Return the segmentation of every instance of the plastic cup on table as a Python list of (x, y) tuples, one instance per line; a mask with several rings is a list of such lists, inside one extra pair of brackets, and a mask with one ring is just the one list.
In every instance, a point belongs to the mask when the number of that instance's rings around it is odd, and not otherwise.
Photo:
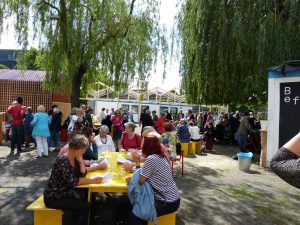
[(125, 178), (126, 171), (125, 170), (122, 165), (120, 172), (119, 170), (119, 178), (121, 181), (124, 177)]
[(109, 148), (105, 147), (104, 149), (104, 153), (106, 157), (107, 159), (109, 155)]

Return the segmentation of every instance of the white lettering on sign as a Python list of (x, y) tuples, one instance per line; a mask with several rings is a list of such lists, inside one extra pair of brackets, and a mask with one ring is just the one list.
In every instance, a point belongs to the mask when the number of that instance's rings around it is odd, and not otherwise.
[(294, 100), (293, 98), (294, 102), (294, 105), (297, 105), (297, 101), (299, 101), (299, 96), (295, 96)]
[(291, 87), (284, 87), (284, 95), (285, 95), (284, 99), (283, 99), (285, 103), (291, 103), (291, 102), (295, 105), (297, 105), (298, 101), (299, 103), (300, 97), (298, 96), (288, 96), (292, 94), (292, 92)]
[(291, 93), (291, 87), (285, 87), (284, 90), (284, 94), (286, 95), (290, 95)]
[(284, 99), (285, 104), (286, 103), (289, 103), (290, 101), (290, 97), (286, 96)]

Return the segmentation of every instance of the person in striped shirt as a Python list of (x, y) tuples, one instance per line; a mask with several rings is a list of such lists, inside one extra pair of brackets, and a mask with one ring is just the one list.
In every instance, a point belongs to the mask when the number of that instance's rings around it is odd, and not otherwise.
[[(172, 213), (178, 210), (180, 203), (180, 198), (178, 190), (175, 181), (174, 181), (169, 163), (165, 155), (162, 150), (158, 136), (151, 134), (144, 136), (142, 147), (142, 151), (143, 155), (146, 159), (143, 167), (141, 171), (140, 176), (139, 184), (142, 185), (147, 179), (153, 188), (155, 200), (155, 205), (158, 217), (164, 215)], [(146, 225), (147, 221), (142, 220), (134, 215), (131, 211), (129, 214), (129, 225)], [(134, 158), (134, 159), (138, 168), (140, 165), (140, 158)], [(129, 179), (126, 181), (129, 183)]]

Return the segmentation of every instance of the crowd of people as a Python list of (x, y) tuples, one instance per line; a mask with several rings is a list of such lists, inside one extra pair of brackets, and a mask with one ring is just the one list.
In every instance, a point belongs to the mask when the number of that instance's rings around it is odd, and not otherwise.
[[(69, 134), (69, 142), (61, 150), (53, 166), (52, 172), (47, 186), (44, 192), (44, 203), (49, 207), (63, 210), (63, 224), (87, 224), (90, 205), (86, 201), (87, 193), (80, 189), (75, 189), (75, 186), (84, 184), (99, 183), (102, 179), (95, 179), (84, 178), (86, 173), (95, 169), (99, 170), (107, 168), (105, 166), (97, 168), (88, 166), (98, 160), (99, 153), (105, 151), (116, 151), (115, 146), (109, 133), (109, 129), (107, 125), (102, 125), (98, 134), (93, 138), (92, 134), (93, 128), (86, 126), (81, 129), (73, 129)], [(121, 136), (120, 146), (120, 150), (130, 152), (132, 156), (131, 159), (134, 163), (130, 164), (124, 164), (124, 171), (132, 172), (136, 169), (139, 176), (137, 184), (143, 186), (144, 183), (151, 186), (152, 196), (155, 202), (155, 216), (162, 216), (174, 212), (179, 208), (180, 202), (179, 193), (172, 175), (170, 163), (170, 157), (165, 147), (161, 142), (161, 138), (154, 128), (150, 126), (145, 127), (141, 136), (135, 132), (135, 124), (131, 122), (124, 123), (125, 128)], [(127, 221), (130, 225), (147, 224), (150, 217), (144, 217), (132, 212), (135, 210), (129, 210)], [(127, 182), (131, 191), (134, 187), (133, 180), (127, 177)], [(143, 167), (139, 170), (140, 162), (144, 162)], [(129, 194), (130, 199), (133, 196)], [(132, 204), (133, 209), (135, 204)], [(148, 207), (144, 205), (141, 207)]]
[[(2, 112), (1, 114), (5, 114), (5, 132), (4, 139), (6, 142), (11, 141), (11, 153), (13, 153), (17, 147), (17, 152), (22, 152), (26, 148), (30, 147), (30, 143), (34, 143), (34, 145), (37, 149), (37, 153), (36, 158), (44, 157), (48, 157), (49, 148), (53, 146), (56, 150), (60, 150), (60, 134), (61, 130), (62, 114), (56, 105), (52, 106), (52, 108), (47, 113), (45, 108), (43, 105), (39, 105), (36, 110), (36, 113), (33, 113), (33, 109), (29, 106), (27, 107), (23, 105), (23, 99), (19, 96), (16, 101), (13, 102), (6, 112)], [(11, 134), (11, 139), (10, 136), (10, 132)]]
[(158, 133), (162, 134), (170, 131), (165, 129), (166, 123), (170, 123), (172, 128), (172, 132), (176, 132), (176, 137), (179, 143), (185, 143), (191, 141), (198, 141), (202, 139), (204, 143), (202, 149), (204, 151), (211, 151), (215, 142), (226, 142), (238, 144), (242, 152), (249, 151), (245, 147), (249, 134), (255, 149), (250, 149), (258, 154), (260, 150), (259, 132), (261, 128), (259, 120), (252, 112), (245, 112), (241, 118), (239, 111), (228, 113), (221, 112), (219, 116), (215, 116), (210, 112), (205, 112), (193, 113), (191, 109), (185, 113), (181, 109), (177, 115), (171, 114), (166, 109), (159, 117), (156, 115), (156, 111), (152, 111), (152, 118), (150, 115), (150, 110), (146, 108), (140, 115), (142, 127), (149, 126), (154, 126)]
[[(143, 167), (139, 170), (138, 178), (127, 180), (129, 186), (142, 185), (148, 180), (152, 188), (157, 216), (168, 214), (177, 210), (180, 204), (180, 199), (176, 185), (173, 179), (171, 168), (171, 161), (176, 159), (181, 150), (181, 143), (198, 142), (202, 139), (204, 143), (203, 150), (208, 151), (213, 149), (214, 142), (228, 140), (237, 141), (240, 147), (240, 151), (245, 151), (244, 147), (249, 133), (260, 129), (259, 122), (252, 113), (245, 113), (241, 119), (238, 111), (234, 114), (222, 113), (215, 118), (211, 112), (204, 112), (194, 113), (190, 110), (184, 113), (181, 109), (177, 115), (172, 115), (166, 110), (158, 116), (156, 112), (145, 108), (140, 115), (141, 135), (136, 130), (136, 124), (128, 111), (120, 109), (116, 110), (112, 109), (110, 113), (104, 107), (97, 116), (93, 116), (93, 110), (88, 106), (83, 106), (79, 108), (72, 108), (71, 112), (62, 125), (62, 114), (57, 105), (53, 105), (47, 114), (44, 105), (39, 105), (34, 115), (32, 108), (23, 106), (23, 99), (19, 97), (5, 112), (6, 118), (12, 118), (6, 120), (6, 128), (12, 130), (11, 151), (17, 150), (22, 152), (22, 147), (29, 147), (31, 142), (35, 144), (37, 149), (36, 158), (48, 157), (50, 146), (59, 152), (54, 164), (50, 178), (44, 193), (44, 202), (49, 207), (63, 210), (63, 224), (87, 224), (90, 206), (86, 201), (86, 193), (76, 190), (75, 186), (83, 184), (97, 183), (101, 182), (102, 178), (84, 178), (85, 174), (90, 171), (107, 169), (105, 164), (91, 167), (90, 165), (98, 161), (98, 155), (102, 152), (110, 152), (119, 151), (130, 152), (132, 164), (124, 164), (124, 171), (133, 172), (140, 167), (140, 163), (144, 162)], [(142, 218), (130, 212), (128, 218), (129, 224), (147, 224), (147, 218)], [(65, 139), (66, 144), (60, 149), (60, 139)], [(93, 125), (96, 117), (96, 124), (101, 124), (100, 128)]]
[[(135, 131), (136, 124), (133, 118), (133, 114), (126, 109), (112, 109), (102, 108), (98, 115), (93, 115), (93, 109), (89, 106), (84, 105), (78, 108), (74, 107), (62, 126), (62, 114), (57, 105), (53, 105), (47, 114), (45, 107), (41, 105), (36, 109), (35, 115), (32, 108), (23, 106), (23, 100), (20, 96), (8, 109), (5, 113), (6, 122), (5, 127), (5, 141), (9, 141), (9, 134), (11, 129), (11, 151), (15, 151), (16, 146), (18, 151), (22, 151), (23, 147), (28, 148), (33, 142), (37, 149), (37, 153), (36, 158), (47, 157), (50, 148), (54, 148), (55, 152), (60, 150), (60, 140), (67, 141), (69, 136), (72, 131), (77, 130), (82, 131), (84, 127), (89, 127), (95, 135), (98, 151), (103, 151), (103, 149), (109, 149), (115, 151), (133, 149), (141, 149), (141, 137)], [(161, 134), (168, 133), (172, 133), (177, 143), (186, 143), (192, 141), (198, 141), (202, 139), (204, 144), (202, 148), (203, 151), (211, 151), (215, 142), (228, 142), (237, 143), (240, 147), (240, 151), (247, 151), (244, 146), (247, 142), (249, 133), (256, 146), (255, 151), (259, 152), (259, 135), (260, 125), (259, 121), (252, 112), (246, 113), (241, 117), (238, 111), (235, 113), (227, 113), (221, 112), (219, 116), (213, 116), (211, 112), (205, 112), (193, 113), (191, 109), (184, 113), (182, 109), (177, 114), (172, 114), (166, 110), (158, 116), (155, 110), (151, 112), (149, 108), (144, 108), (140, 116), (140, 123), (142, 130), (148, 126), (153, 127), (157, 133)], [(95, 122), (102, 125), (100, 129), (94, 126)]]
[[(76, 224), (81, 225), (88, 224), (88, 219), (90, 206), (87, 200), (87, 190), (74, 188), (79, 185), (98, 183), (102, 182), (102, 178), (85, 178), (87, 172), (106, 169), (106, 165), (101, 164), (91, 167), (92, 163), (98, 162), (98, 156), (100, 152), (107, 151), (124, 151), (131, 152), (134, 168), (125, 164), (123, 169), (130, 171), (137, 170), (139, 176), (138, 185), (141, 186), (150, 185), (152, 191), (151, 195), (155, 202), (155, 215), (160, 216), (174, 212), (179, 208), (180, 202), (179, 193), (172, 175), (169, 155), (161, 141), (160, 136), (153, 127), (144, 127), (144, 132), (142, 136), (135, 132), (136, 125), (132, 122), (124, 122), (120, 111), (116, 110), (111, 118), (111, 128), (113, 132), (112, 138), (109, 134), (109, 127), (106, 125), (110, 114), (101, 120), (107, 122), (100, 127), (95, 138), (93, 134), (96, 129), (93, 125), (92, 112), (89, 108), (73, 108), (71, 113), (62, 128), (66, 130), (68, 138), (67, 144), (60, 149), (59, 135), (62, 116), (57, 106), (53, 106), (47, 114), (44, 105), (38, 106), (34, 115), (31, 108), (22, 105), (23, 99), (19, 97), (17, 102), (12, 104), (4, 114), (12, 116), (12, 138), (11, 149), (13, 152), (16, 144), (18, 151), (22, 151), (25, 139), (30, 143), (33, 136), (37, 146), (37, 158), (48, 156), (49, 141), (54, 144), (56, 148), (60, 150), (53, 166), (50, 178), (44, 192), (44, 202), (47, 207), (63, 210), (62, 224)], [(149, 217), (141, 217), (133, 213), (129, 209), (128, 224), (147, 224)], [(127, 179), (128, 185), (132, 188), (134, 182)], [(144, 161), (143, 167), (139, 170), (141, 160)]]

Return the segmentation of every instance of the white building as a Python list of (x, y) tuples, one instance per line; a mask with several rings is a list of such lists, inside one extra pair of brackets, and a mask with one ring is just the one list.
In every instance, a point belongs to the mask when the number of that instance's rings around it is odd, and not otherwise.
[(190, 109), (197, 114), (200, 111), (209, 111), (210, 108), (208, 107), (197, 105), (192, 105), (186, 104), (184, 95), (178, 94), (178, 90), (174, 89), (169, 90), (169, 91), (159, 88), (158, 87), (146, 90), (137, 90), (129, 88), (125, 91), (116, 92), (114, 88), (106, 85), (98, 81), (98, 91), (95, 91), (87, 95), (84, 99), (88, 101), (88, 105), (92, 106), (95, 115), (98, 115), (102, 108), (110, 109), (114, 107), (114, 110), (122, 108), (122, 110), (127, 109), (128, 111), (133, 113), (134, 119), (135, 122), (139, 122), (139, 116), (144, 108), (149, 107), (150, 111), (156, 110), (158, 116), (167, 109), (171, 114), (177, 114), (181, 108), (185, 112)]

